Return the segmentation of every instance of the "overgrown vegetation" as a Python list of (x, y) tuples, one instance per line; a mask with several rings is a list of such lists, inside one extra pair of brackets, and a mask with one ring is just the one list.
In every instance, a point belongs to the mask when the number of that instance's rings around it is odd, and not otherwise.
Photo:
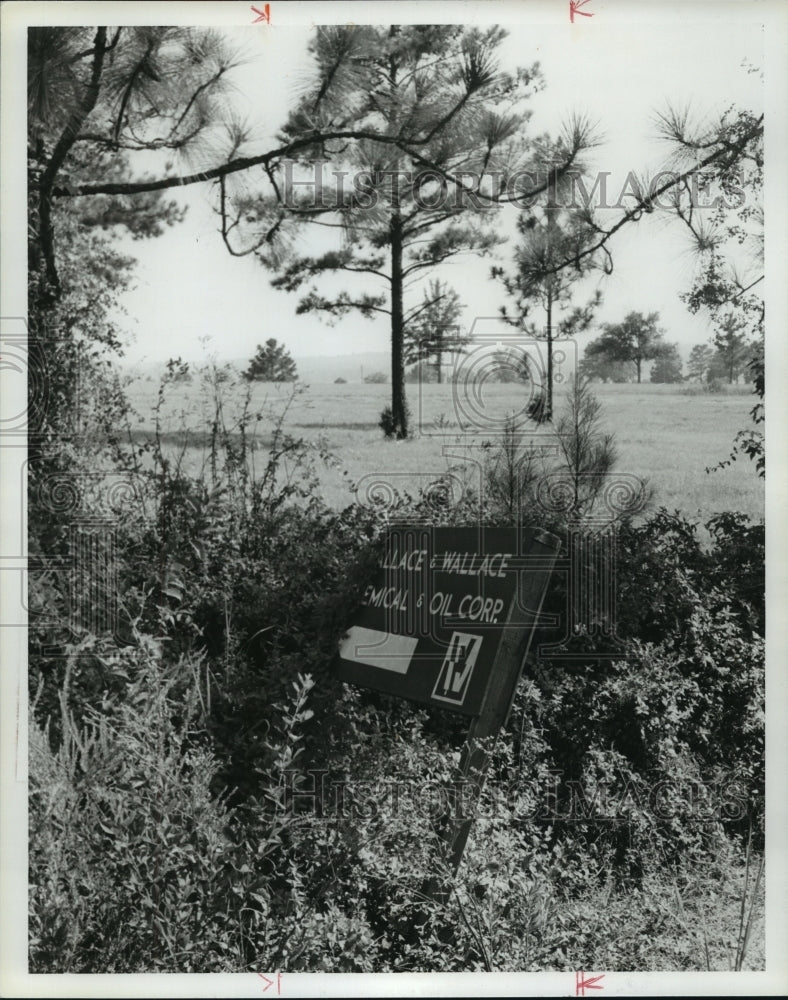
[[(618, 660), (594, 660), (595, 637), (584, 639), (589, 659), (574, 665), (538, 656), (519, 691), (512, 722), (498, 744), (466, 858), (447, 902), (424, 901), (426, 880), (445, 867), (439, 834), (447, 784), (456, 779), (462, 732), (450, 716), (341, 685), (331, 676), (331, 659), (376, 554), (375, 543), (393, 509), (328, 509), (316, 493), (310, 465), (321, 458), (279, 424), (262, 467), (254, 469), (256, 414), (246, 407), (237, 423), (225, 425), (225, 393), (241, 390), (208, 366), (200, 373), (213, 397), (212, 434), (201, 475), (187, 475), (156, 432), (146, 444), (115, 442), (115, 469), (101, 480), (74, 471), (65, 505), (62, 477), (33, 500), (33, 533), (51, 552), (90, 528), (103, 492), (115, 483), (110, 533), (95, 541), (78, 580), (39, 576), (31, 591), (48, 618), (31, 631), (31, 968), (40, 971), (240, 971), (246, 969), (377, 971), (607, 967), (722, 968), (735, 961), (734, 902), (757, 917), (763, 889), (756, 875), (763, 823), (763, 528), (730, 514), (708, 524), (714, 544), (704, 550), (690, 521), (662, 510), (636, 527), (626, 515), (619, 524)], [(439, 491), (394, 500), (396, 516), (429, 517), (435, 523), (510, 522), (538, 482), (515, 426), (490, 455), (488, 495), (437, 503)], [(574, 483), (573, 504), (544, 517), (553, 529), (594, 509), (615, 452), (595, 420), (593, 396), (579, 383), (563, 422), (564, 447), (555, 469)], [(550, 597), (550, 611), (562, 613), (567, 595), (559, 574)], [(109, 609), (101, 623), (89, 617), (103, 586)], [(179, 379), (175, 362), (162, 379), (161, 396)], [(60, 497), (58, 526), (45, 509)], [(709, 903), (716, 893), (730, 901), (723, 911)], [(112, 559), (118, 589), (105, 589)], [(561, 638), (547, 628), (542, 644)]]

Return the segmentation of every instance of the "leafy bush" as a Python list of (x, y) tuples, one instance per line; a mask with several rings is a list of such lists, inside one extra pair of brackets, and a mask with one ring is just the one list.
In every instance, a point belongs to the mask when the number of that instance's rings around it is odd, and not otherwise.
[[(397, 425), (394, 419), (391, 407), (387, 405), (382, 411), (380, 417), (378, 426), (381, 428), (386, 438), (392, 438), (396, 436), (398, 429)], [(405, 406), (405, 410), (408, 420), (410, 416), (410, 410), (406, 401)]]

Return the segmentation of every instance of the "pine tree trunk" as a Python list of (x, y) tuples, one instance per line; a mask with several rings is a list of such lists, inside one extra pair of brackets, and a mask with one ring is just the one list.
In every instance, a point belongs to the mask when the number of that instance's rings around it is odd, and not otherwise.
[(547, 373), (546, 380), (547, 384), (546, 389), (546, 400), (544, 416), (546, 420), (552, 420), (553, 412), (553, 365), (552, 342), (552, 294), (548, 291), (546, 313)]
[(402, 225), (399, 211), (395, 210), (390, 221), (391, 255), (391, 347), (392, 401), (391, 405), (393, 434), (397, 439), (407, 438), (408, 433), (404, 375), (404, 319), (402, 265), (403, 255)]
[[(403, 296), (403, 236), (399, 200), (399, 178), (396, 176), (393, 190), (394, 202), (390, 225), (391, 265), (391, 351), (392, 395), (391, 411), (392, 423), (391, 434), (398, 439), (405, 439), (408, 435), (404, 372), (404, 334), (405, 326)], [(392, 53), (389, 59), (389, 70), (392, 95), (397, 93), (399, 68), (396, 56)], [(390, 25), (389, 30), (389, 37), (393, 39), (400, 33), (399, 25)], [(399, 158), (395, 162), (395, 169), (399, 170)]]

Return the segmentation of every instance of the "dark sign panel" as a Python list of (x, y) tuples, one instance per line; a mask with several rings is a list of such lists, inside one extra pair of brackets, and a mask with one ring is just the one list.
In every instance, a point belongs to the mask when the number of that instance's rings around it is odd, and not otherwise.
[(439, 528), (399, 526), (390, 530), (378, 575), (365, 589), (362, 607), (340, 645), (337, 674), (342, 680), (422, 703), (437, 705), (468, 716), (479, 715), (493, 672), (506, 668), (510, 671), (514, 657), (518, 671), (547, 584), (557, 545), (555, 537), (534, 529), (496, 528)]

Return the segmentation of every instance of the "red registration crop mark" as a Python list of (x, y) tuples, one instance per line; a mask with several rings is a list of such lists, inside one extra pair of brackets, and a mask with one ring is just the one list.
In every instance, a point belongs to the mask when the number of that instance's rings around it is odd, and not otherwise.
[(262, 989), (263, 994), (276, 982), (277, 990), (277, 994), (281, 994), (281, 973), (276, 973), (276, 980), (270, 978), (259, 972), (258, 975), (265, 983)]
[(575, 14), (586, 17), (592, 17), (595, 15), (589, 12), (583, 11), (580, 8), (590, 1), (588, 0), (570, 0), (569, 4), (570, 22), (574, 23)]
[(252, 23), (257, 23), (264, 22), (270, 24), (270, 4), (266, 3), (261, 11), (252, 5), (251, 9), (257, 16)]
[(576, 972), (575, 991), (575, 996), (585, 996), (585, 989), (600, 990), (605, 988), (600, 985), (596, 985), (604, 978), (604, 974), (585, 978), (585, 974), (582, 972)]

